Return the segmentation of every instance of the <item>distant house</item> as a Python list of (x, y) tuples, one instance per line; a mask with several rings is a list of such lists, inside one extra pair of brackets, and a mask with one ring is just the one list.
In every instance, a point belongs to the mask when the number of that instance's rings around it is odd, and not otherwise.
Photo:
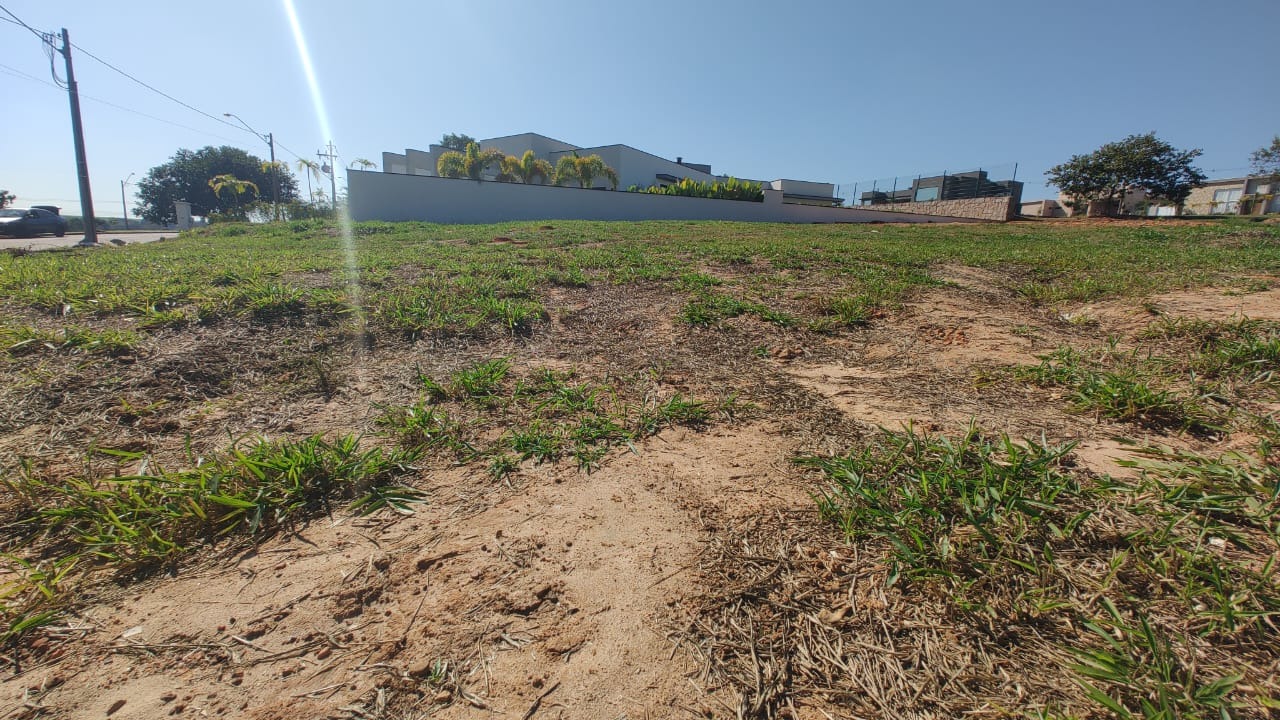
[[(588, 147), (578, 146), (535, 133), (524, 133), (479, 140), (481, 148), (493, 148), (517, 157), (530, 150), (553, 165), (562, 157), (576, 153), (581, 156), (596, 154), (617, 173), (619, 189), (625, 189), (633, 185), (641, 188), (672, 185), (686, 178), (697, 181), (714, 182), (726, 180), (729, 176), (714, 174), (710, 165), (683, 161), (683, 156), (671, 160), (622, 144)], [(833, 206), (842, 202), (835, 194), (835, 187), (832, 183), (786, 180), (765, 181), (753, 180), (764, 187), (781, 191), (785, 203)], [(383, 152), (383, 172), (436, 177), (439, 156), (450, 149), (432, 143), (427, 150), (406, 149), (404, 153)], [(608, 188), (612, 185), (605, 178), (597, 178), (592, 185), (597, 188)], [(496, 178), (496, 168), (483, 174), (483, 179), (490, 180)]]
[(1202, 187), (1193, 189), (1184, 206), (1184, 214), (1240, 214), (1251, 215), (1280, 213), (1280, 180), (1273, 176), (1248, 176), (1207, 181)]
[(858, 201), (862, 206), (997, 197), (1011, 197), (1015, 205), (1020, 203), (1023, 183), (1014, 180), (992, 181), (984, 169), (966, 172), (915, 178), (908, 187), (899, 188), (885, 187), (873, 188), (860, 194)]
[[(1280, 180), (1272, 176), (1249, 176), (1243, 177), (1209, 180), (1199, 187), (1193, 188), (1181, 210), (1182, 215), (1255, 215), (1280, 213)], [(1178, 208), (1166, 202), (1154, 198), (1141, 188), (1125, 192), (1122, 214), (1153, 217), (1178, 215)], [(1031, 217), (1069, 217), (1079, 213), (1081, 208), (1072, 206), (1069, 196), (1061, 194), (1056, 200), (1040, 200), (1021, 203), (1021, 215)], [(1090, 216), (1115, 214), (1115, 202), (1091, 201), (1086, 209)]]

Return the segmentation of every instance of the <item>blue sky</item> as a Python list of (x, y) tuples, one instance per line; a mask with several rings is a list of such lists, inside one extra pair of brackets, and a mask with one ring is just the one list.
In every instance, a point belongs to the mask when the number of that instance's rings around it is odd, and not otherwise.
[[(1044, 196), (1043, 171), (1057, 162), (1133, 133), (1153, 131), (1179, 148), (1204, 148), (1199, 165), (1213, 177), (1244, 174), (1250, 153), (1280, 132), (1280, 95), (1273, 61), (1280, 1), (1246, 0), (1223, 6), (1203, 1), (1028, 3), (655, 0), (628, 3), (579, 0), (425, 2), (295, 0), (333, 135), (327, 138), (313, 102), (283, 6), (279, 0), (168, 1), (0, 0), (1, 4), (38, 29), (68, 28), (74, 44), (215, 117), (231, 111), (280, 142), (280, 158), (310, 157), (331, 138), (346, 162), (361, 156), (380, 162), (380, 151), (426, 146), (448, 131), (483, 137), (533, 131), (585, 146), (620, 142), (667, 157), (683, 157), (741, 177), (825, 180), (847, 185), (864, 179), (1018, 163), (1028, 199)], [(251, 135), (174, 104), (79, 53), (76, 61), (97, 214), (120, 215), (120, 180), (166, 161), (177, 149), (231, 143), (266, 158), (266, 146)], [(28, 78), (49, 79), (49, 64), (37, 39), (20, 27), (0, 21), (0, 76), (7, 110), (0, 142), (0, 186), (19, 195), (19, 204), (51, 202), (79, 214), (66, 93)]]

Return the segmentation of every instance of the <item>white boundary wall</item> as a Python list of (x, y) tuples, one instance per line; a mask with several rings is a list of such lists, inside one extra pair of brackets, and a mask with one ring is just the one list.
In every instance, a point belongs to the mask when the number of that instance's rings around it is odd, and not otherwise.
[(782, 203), (782, 192), (767, 189), (762, 203), (509, 183), (440, 178), (371, 171), (348, 170), (348, 206), (353, 221), (424, 221), (445, 224), (484, 224), (511, 221), (542, 220), (644, 221), (649, 220), (711, 220), (798, 223), (905, 223), (976, 222), (976, 220), (849, 208), (836, 208)]

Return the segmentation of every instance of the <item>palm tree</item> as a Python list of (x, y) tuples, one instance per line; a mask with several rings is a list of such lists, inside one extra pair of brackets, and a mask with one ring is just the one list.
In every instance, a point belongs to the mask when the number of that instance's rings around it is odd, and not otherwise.
[(595, 154), (585, 157), (579, 157), (576, 152), (571, 156), (562, 156), (557, 163), (554, 173), (554, 185), (562, 185), (570, 181), (576, 181), (582, 189), (592, 187), (597, 177), (602, 177), (610, 181), (612, 189), (616, 190), (619, 182), (618, 175), (614, 169), (607, 165), (599, 155)]
[(552, 167), (548, 161), (537, 158), (533, 150), (527, 150), (520, 159), (512, 155), (507, 155), (501, 160), (500, 171), (498, 180), (506, 182), (519, 182), (530, 185), (535, 179), (541, 184), (545, 184), (551, 177), (553, 173)]
[(303, 158), (299, 158), (296, 164), (298, 170), (302, 172), (306, 176), (308, 184), (308, 193), (311, 203), (315, 204), (315, 195), (312, 190), (311, 181), (313, 176), (318, 183), (321, 179), (321, 169), (318, 163)]
[(240, 196), (251, 189), (256, 197), (259, 193), (259, 187), (251, 181), (238, 179), (232, 174), (228, 173), (215, 176), (208, 181), (208, 185), (217, 197), (221, 199), (224, 191), (230, 191), (236, 202), (236, 215), (240, 216)]
[(456, 151), (448, 151), (441, 154), (437, 162), (437, 173), (440, 177), (455, 178), (466, 177), (475, 180), (480, 180), (483, 172), (491, 166), (501, 162), (504, 156), (502, 152), (496, 149), (481, 149), (477, 143), (469, 143), (464, 154)]
[(358, 165), (362, 170), (376, 169), (377, 165), (378, 164), (365, 158), (355, 158), (349, 165), (350, 168), (354, 168)]

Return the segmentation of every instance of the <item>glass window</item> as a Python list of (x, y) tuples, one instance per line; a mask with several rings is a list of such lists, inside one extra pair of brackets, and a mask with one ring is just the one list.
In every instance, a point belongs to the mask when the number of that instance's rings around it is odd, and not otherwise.
[(939, 195), (939, 188), (936, 186), (932, 187), (922, 187), (917, 189), (914, 198), (915, 202), (922, 202), (926, 201), (937, 200)]
[(1214, 201), (1211, 207), (1211, 213), (1216, 214), (1233, 214), (1239, 212), (1239, 203), (1242, 193), (1242, 189), (1238, 188), (1232, 189), (1223, 189), (1214, 191), (1213, 199)]

